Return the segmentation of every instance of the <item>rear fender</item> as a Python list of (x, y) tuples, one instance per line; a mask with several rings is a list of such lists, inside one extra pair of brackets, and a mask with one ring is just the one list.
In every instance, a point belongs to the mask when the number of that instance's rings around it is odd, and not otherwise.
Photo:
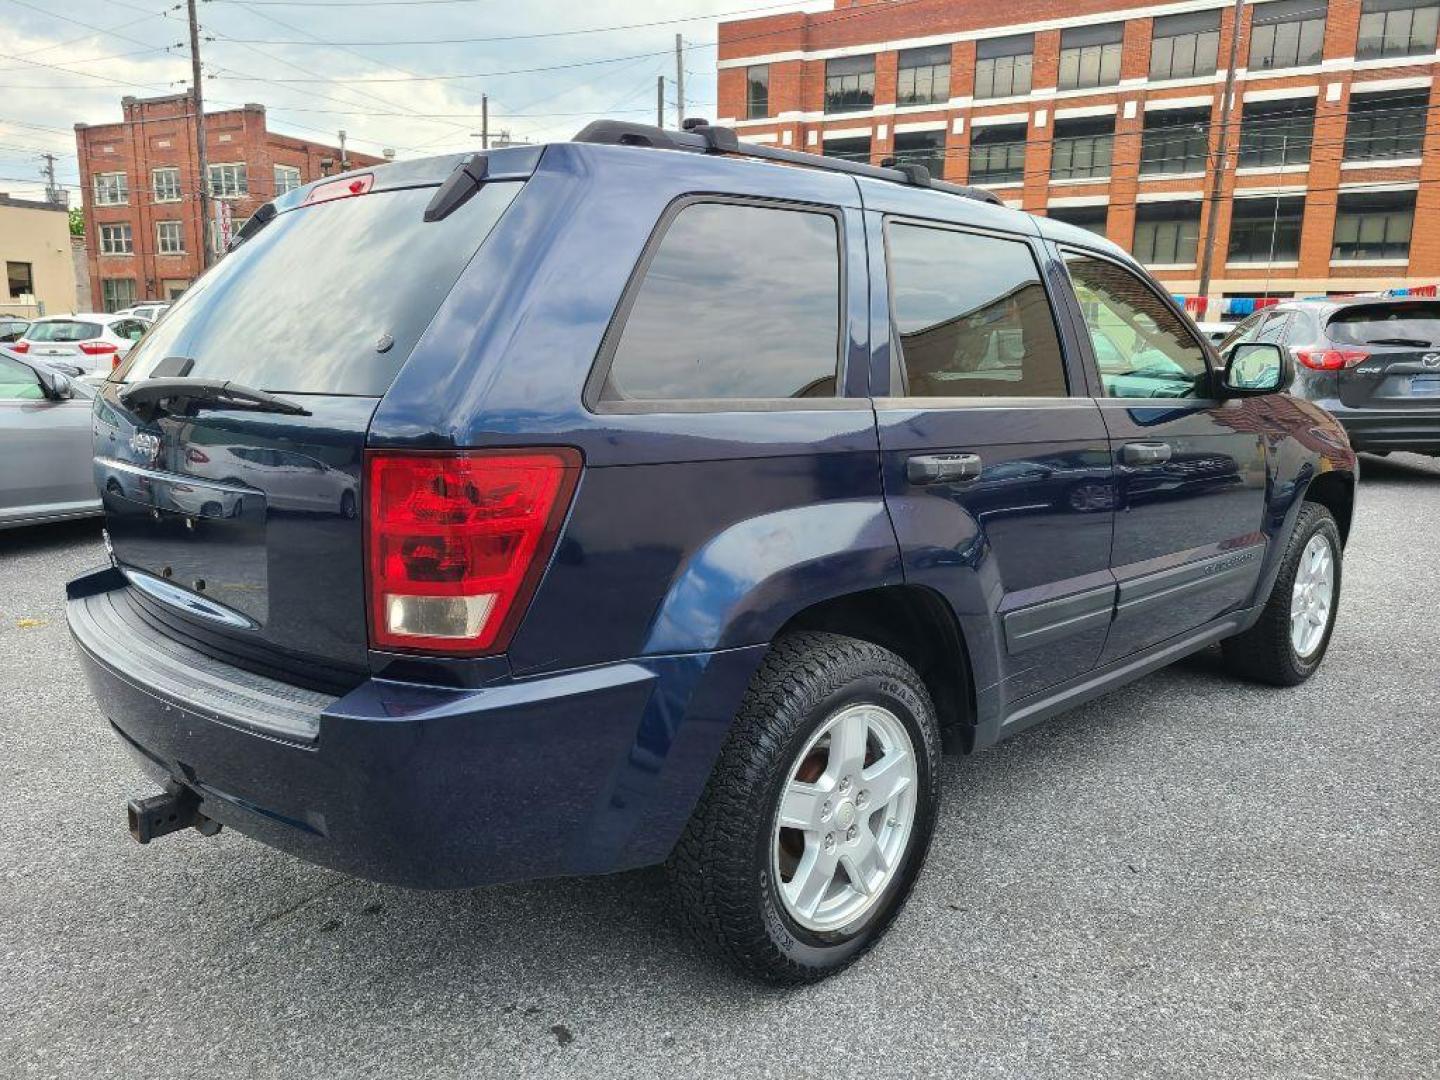
[(899, 548), (881, 498), (875, 497), (788, 508), (737, 522), (712, 538), (682, 566), (657, 613), (644, 648), (646, 656), (705, 651), (768, 643), (788, 620), (808, 606), (849, 593), (903, 582)]

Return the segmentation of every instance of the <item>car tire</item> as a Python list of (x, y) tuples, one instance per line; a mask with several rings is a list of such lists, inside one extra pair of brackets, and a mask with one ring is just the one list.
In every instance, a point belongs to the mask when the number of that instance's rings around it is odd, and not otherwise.
[(835, 634), (805, 632), (778, 638), (752, 680), (705, 790), (666, 866), (685, 927), (706, 949), (745, 973), (773, 984), (814, 982), (851, 964), (876, 942), (906, 900), (927, 853), (938, 804), (939, 731), (933, 703), (923, 681), (904, 659), (872, 643)]
[[(1341, 597), (1343, 549), (1339, 528), (1329, 510), (1317, 503), (1305, 502), (1300, 512), (1277, 576), (1260, 619), (1250, 629), (1221, 643), (1225, 664), (1235, 675), (1284, 688), (1304, 682), (1317, 670), (1327, 650)], [(1331, 573), (1328, 597), (1321, 611), (1313, 591), (1308, 600), (1303, 597), (1311, 571), (1307, 561), (1316, 550), (1327, 551)], [(1297, 641), (1297, 606), (1312, 617), (1314, 639)]]

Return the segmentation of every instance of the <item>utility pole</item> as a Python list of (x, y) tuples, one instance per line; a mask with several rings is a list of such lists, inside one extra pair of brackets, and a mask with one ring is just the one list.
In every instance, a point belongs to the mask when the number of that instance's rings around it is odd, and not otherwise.
[(210, 241), (210, 220), (211, 204), (208, 175), (208, 165), (199, 42), (199, 28), (196, 10), (196, 0), (187, 0), (187, 7), (192, 68), (192, 94), (199, 183), (198, 195), (200, 212), (201, 261), (202, 269), (208, 269), (213, 263), (212, 245)]
[(343, 128), (338, 131), (340, 163), (340, 172), (348, 171), (348, 157), (346, 149), (346, 132)]
[(657, 127), (664, 128), (665, 84), (665, 79), (663, 75), (657, 75), (657, 88), (656, 109)]
[(41, 155), (46, 164), (43, 170), (47, 180), (46, 189), (46, 198), (49, 203), (59, 206), (65, 205), (66, 201), (63, 193), (56, 184), (55, 175), (55, 166), (56, 156), (52, 153), (46, 153)]
[(482, 93), (482, 119), (481, 132), (482, 150), (489, 150), (489, 145), (488, 98), (488, 95)]
[(1208, 318), (1208, 305), (1217, 222), (1224, 172), (1228, 165), (1229, 140), (1235, 83), (1236, 66), (1238, 62), (1241, 24), (1245, 0), (1235, 0), (1234, 4), (1229, 58), (1221, 103), (1221, 122), (1218, 149), (1210, 190), (1208, 214), (1201, 258), (1199, 294), (1207, 305), (1205, 313)]
[(681, 33), (675, 33), (675, 50), (677, 99), (676, 108), (677, 128), (684, 128), (685, 98), (683, 56), (683, 42)]

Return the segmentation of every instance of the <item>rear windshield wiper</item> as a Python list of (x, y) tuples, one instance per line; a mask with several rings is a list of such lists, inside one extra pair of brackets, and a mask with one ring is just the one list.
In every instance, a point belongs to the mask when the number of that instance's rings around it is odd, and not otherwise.
[(121, 403), (137, 414), (149, 419), (166, 414), (184, 414), (199, 406), (210, 405), (289, 415), (310, 415), (309, 410), (268, 392), (248, 388), (227, 380), (179, 378), (159, 378), (147, 380), (126, 386), (118, 393)]
[(1395, 337), (1397, 338), (1377, 338), (1368, 340), (1366, 344), (1407, 346), (1425, 348), (1431, 347), (1432, 342), (1423, 339)]

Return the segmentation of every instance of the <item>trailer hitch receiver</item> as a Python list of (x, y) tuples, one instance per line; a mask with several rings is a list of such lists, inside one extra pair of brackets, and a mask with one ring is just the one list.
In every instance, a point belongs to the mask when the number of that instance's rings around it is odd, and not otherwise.
[(178, 784), (170, 784), (164, 793), (142, 799), (131, 800), (127, 807), (128, 826), (132, 839), (141, 844), (147, 844), (153, 839), (192, 827), (205, 836), (213, 836), (220, 832), (222, 825), (200, 813), (200, 799), (193, 790)]

